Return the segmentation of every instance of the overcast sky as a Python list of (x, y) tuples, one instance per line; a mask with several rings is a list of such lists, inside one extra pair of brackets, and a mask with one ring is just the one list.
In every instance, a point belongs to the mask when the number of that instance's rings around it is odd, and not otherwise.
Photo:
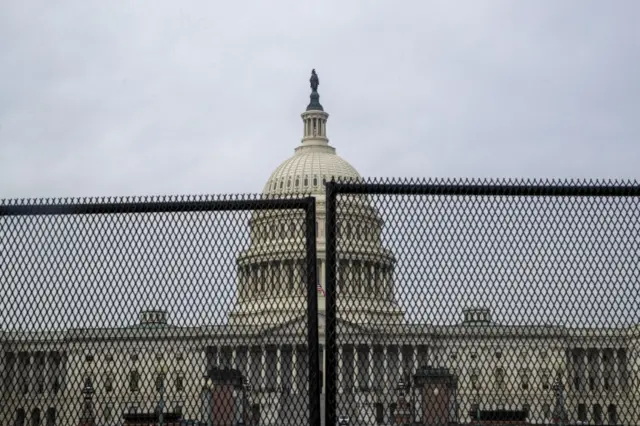
[(33, 1), (3, 0), (0, 9), (0, 197), (14, 197), (259, 192), (272, 171), (293, 152), (303, 134), (300, 114), (308, 103), (310, 69), (319, 72), (321, 101), (330, 116), (328, 132), (332, 144), (363, 176), (640, 178), (640, 3), (636, 1), (424, 1), (241, 1), (235, 2), (140, 0), (110, 2), (81, 0)]

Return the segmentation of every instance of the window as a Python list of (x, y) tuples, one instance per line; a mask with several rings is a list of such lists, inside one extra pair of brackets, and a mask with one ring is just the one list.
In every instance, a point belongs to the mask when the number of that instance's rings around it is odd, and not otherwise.
[(175, 384), (177, 392), (178, 391), (183, 391), (184, 389), (184, 376), (182, 372), (181, 372), (177, 374)]
[(182, 416), (182, 413), (183, 409), (181, 405), (180, 404), (176, 404), (174, 407), (174, 412), (180, 416)]
[(31, 426), (40, 426), (41, 422), (40, 414), (40, 410), (37, 408), (36, 408), (32, 410), (31, 419)]
[(94, 360), (94, 356), (92, 355), (86, 355), (85, 359), (87, 363), (92, 363)]
[(478, 374), (477, 371), (473, 371), (471, 377), (471, 385), (473, 390), (480, 390), (480, 386), (478, 378)]
[(137, 370), (134, 370), (130, 372), (129, 379), (129, 387), (130, 391), (135, 392), (139, 391), (139, 384), (140, 376)]
[(520, 374), (521, 384), (521, 388), (524, 390), (528, 390), (529, 388), (529, 371), (525, 369), (523, 370), (522, 370)]
[(501, 368), (497, 368), (494, 373), (495, 384), (495, 388), (498, 390), (502, 390), (504, 387), (504, 370)]
[(131, 356), (131, 361), (135, 361), (134, 362), (138, 361), (138, 354), (136, 353), (132, 353)]
[(601, 425), (602, 423), (602, 408), (599, 404), (595, 404), (594, 406), (593, 404), (593, 415), (594, 421), (596, 425)]
[(382, 403), (375, 403), (375, 407), (376, 423), (379, 424), (383, 424), (384, 422), (384, 408)]
[(56, 412), (55, 408), (51, 407), (47, 409), (46, 416), (46, 426), (54, 426), (56, 422)]
[(110, 404), (109, 404), (104, 407), (103, 414), (104, 419), (106, 422), (110, 422), (112, 419), (112, 408)]
[(614, 425), (618, 423), (617, 414), (617, 409), (616, 405), (613, 404), (609, 405), (607, 412), (608, 414), (608, 422), (610, 425)]
[(541, 385), (543, 390), (545, 390), (549, 389), (549, 372), (546, 370), (542, 370), (541, 375)]
[(107, 363), (109, 363), (113, 362), (113, 356), (109, 354), (110, 355), (106, 355), (105, 359)]
[(584, 422), (586, 421), (587, 414), (586, 413), (586, 405), (584, 404), (579, 404), (578, 407), (578, 420)]
[(161, 392), (164, 391), (164, 374), (162, 373), (157, 373), (156, 376), (156, 390), (157, 392)]
[(25, 424), (25, 416), (26, 418), (25, 410), (23, 409), (18, 409), (16, 413), (16, 418), (15, 425), (18, 426), (24, 426)]
[(476, 352), (472, 352), (470, 355), (470, 357), (473, 361), (474, 360), (478, 357), (477, 356)]
[(113, 377), (111, 373), (106, 373), (105, 375), (104, 384), (105, 388), (105, 392), (109, 393), (113, 391)]
[(313, 184), (313, 186), (317, 186), (318, 185), (318, 181), (317, 177), (314, 177)]
[(497, 359), (501, 359), (502, 355), (502, 352), (501, 351), (497, 351), (496, 353), (495, 351), (495, 358)]

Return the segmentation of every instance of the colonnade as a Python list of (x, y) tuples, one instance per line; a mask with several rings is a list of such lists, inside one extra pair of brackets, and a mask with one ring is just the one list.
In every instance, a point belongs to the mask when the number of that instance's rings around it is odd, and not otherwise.
[(627, 353), (625, 349), (602, 348), (575, 348), (567, 352), (569, 365), (570, 379), (570, 385), (572, 390), (582, 392), (620, 392), (628, 390), (629, 382)]
[(46, 394), (50, 393), (55, 394), (61, 390), (64, 384), (66, 355), (57, 351), (47, 352), (39, 351), (37, 352), (5, 352), (3, 365), (4, 367), (2, 384), (5, 392), (18, 393), (25, 395), (30, 394)]
[[(288, 260), (284, 261), (262, 262), (244, 266), (240, 266), (238, 270), (238, 294), (240, 300), (288, 295), (301, 296), (306, 295), (306, 263), (302, 260)], [(388, 299), (392, 298), (393, 292), (393, 268), (380, 262), (356, 260), (341, 260), (338, 269), (338, 285), (337, 292), (352, 296)], [(318, 260), (317, 270), (319, 283), (324, 287), (325, 277), (325, 267), (324, 260)]]

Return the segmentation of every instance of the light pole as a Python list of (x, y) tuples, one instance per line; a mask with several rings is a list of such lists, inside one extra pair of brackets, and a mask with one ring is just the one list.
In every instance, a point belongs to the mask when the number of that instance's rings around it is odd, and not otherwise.
[(164, 397), (165, 383), (165, 379), (167, 372), (166, 365), (163, 358), (159, 362), (160, 386), (159, 393), (160, 393), (159, 408), (159, 426), (164, 426)]

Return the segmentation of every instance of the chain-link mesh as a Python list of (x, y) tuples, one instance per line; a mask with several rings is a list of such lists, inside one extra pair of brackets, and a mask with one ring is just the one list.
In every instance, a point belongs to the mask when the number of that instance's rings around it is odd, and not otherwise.
[(315, 202), (314, 198), (274, 200), (251, 197), (185, 197), (168, 199), (12, 200), (0, 204), (0, 286), (1, 377), (0, 424), (5, 425), (212, 425), (319, 425), (315, 226)]
[(640, 308), (640, 187), (634, 183), (433, 181), (429, 182), (378, 182), (328, 183), (327, 188), (327, 418), (330, 424), (374, 425), (425, 424), (640, 424)]

